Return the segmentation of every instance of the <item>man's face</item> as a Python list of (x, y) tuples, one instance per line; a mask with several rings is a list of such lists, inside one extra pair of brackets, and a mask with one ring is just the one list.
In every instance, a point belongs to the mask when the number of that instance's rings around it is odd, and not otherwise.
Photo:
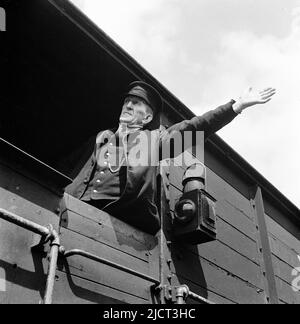
[(141, 98), (133, 96), (129, 96), (125, 98), (120, 118), (120, 123), (125, 123), (129, 125), (135, 125), (144, 126), (150, 122), (153, 118), (153, 112), (149, 105)]

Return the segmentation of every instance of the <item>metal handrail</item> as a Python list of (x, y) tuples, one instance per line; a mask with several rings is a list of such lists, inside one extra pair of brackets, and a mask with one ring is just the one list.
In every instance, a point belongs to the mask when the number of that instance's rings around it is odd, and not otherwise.
[(176, 294), (177, 304), (185, 304), (188, 297), (196, 301), (201, 302), (207, 304), (216, 304), (203, 297), (190, 291), (189, 287), (187, 285), (183, 285), (176, 288)]
[(43, 244), (50, 240), (50, 247), (51, 245), (50, 254), (50, 258), (46, 286), (44, 298), (43, 303), (46, 304), (52, 304), (52, 298), (54, 286), (55, 278), (57, 263), (58, 254), (60, 243), (59, 234), (54, 230), (52, 225), (47, 226), (42, 226), (38, 224), (26, 219), (6, 210), (0, 208), (0, 218), (5, 220), (18, 226), (40, 235), (44, 238)]
[(190, 291), (188, 295), (188, 297), (196, 301), (202, 302), (202, 303), (215, 305), (216, 304), (212, 302), (205, 298)]
[(108, 260), (92, 254), (88, 252), (79, 249), (75, 249), (67, 251), (66, 252), (63, 246), (61, 246), (59, 250), (60, 253), (66, 258), (75, 255), (79, 255), (84, 257), (110, 266), (141, 278), (151, 282), (158, 286), (159, 284), (160, 286), (160, 281), (152, 277), (134, 270)]
[(44, 226), (42, 226), (24, 218), (6, 210), (0, 208), (0, 218), (1, 218), (9, 222), (14, 224), (31, 231), (37, 234), (39, 234), (43, 236), (47, 236), (51, 233), (50, 229)]

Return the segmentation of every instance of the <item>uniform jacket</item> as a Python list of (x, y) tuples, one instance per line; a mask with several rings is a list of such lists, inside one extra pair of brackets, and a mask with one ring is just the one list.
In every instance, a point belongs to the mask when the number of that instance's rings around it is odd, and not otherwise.
[[(157, 192), (156, 183), (158, 168), (154, 166), (128, 166), (127, 168), (127, 176), (125, 189), (118, 200), (105, 207), (104, 211), (121, 219), (128, 223), (149, 233), (154, 234), (160, 229), (160, 219), (156, 202)], [(155, 148), (161, 146), (161, 143), (168, 141), (174, 132), (193, 131), (204, 131), (205, 139), (233, 120), (237, 115), (232, 108), (234, 101), (230, 101), (229, 103), (208, 112), (201, 116), (192, 118), (191, 120), (185, 120), (170, 127), (157, 130), (142, 130), (147, 136), (151, 137), (151, 147)], [(73, 183), (66, 187), (66, 192), (79, 199), (82, 197), (92, 176), (93, 171), (96, 166), (95, 151), (96, 140), (101, 145), (105, 145), (110, 139), (113, 134), (112, 130), (104, 130), (97, 135), (90, 138), (84, 147), (74, 154), (73, 159), (77, 159), (76, 167), (73, 174)], [(129, 150), (135, 143), (129, 141), (128, 146)], [(153, 150), (150, 155), (156, 155), (159, 150)]]

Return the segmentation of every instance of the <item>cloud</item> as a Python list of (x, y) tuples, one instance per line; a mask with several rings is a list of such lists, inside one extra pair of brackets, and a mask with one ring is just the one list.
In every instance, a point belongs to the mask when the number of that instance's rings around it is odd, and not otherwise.
[(299, 125), (300, 113), (300, 8), (293, 10), (293, 17), (289, 36), (282, 38), (278, 38), (269, 35), (257, 36), (250, 32), (234, 32), (224, 35), (221, 42), (221, 50), (214, 66), (209, 67), (210, 78), (204, 86), (204, 94), (203, 101), (199, 103), (198, 108), (194, 106), (194, 111), (200, 113), (204, 105), (215, 105), (219, 100), (228, 98), (228, 94), (233, 94), (249, 85), (256, 85), (257, 87), (272, 86), (276, 87), (278, 91), (277, 95), (267, 106), (257, 106), (249, 109), (231, 125), (218, 132), (224, 139), (292, 201), (299, 206), (300, 172), (299, 174), (300, 152), (299, 148), (300, 140)]
[(176, 0), (146, 0), (142, 1), (138, 0), (108, 0), (71, 0), (82, 9), (87, 16), (92, 20), (127, 52), (131, 55), (156, 78), (163, 82), (169, 79), (170, 75), (178, 55), (182, 55), (178, 49), (176, 41), (176, 36), (180, 27), (176, 22), (181, 18), (180, 7), (176, 6)]
[(136, 43), (143, 41), (141, 27), (147, 16), (151, 16), (151, 14), (155, 9), (160, 7), (163, 0), (155, 0), (147, 1), (131, 0), (127, 1), (121, 0), (89, 0), (84, 2), (84, 11), (92, 20), (96, 22), (101, 29), (102, 29), (120, 45), (128, 51), (133, 51), (136, 47)]

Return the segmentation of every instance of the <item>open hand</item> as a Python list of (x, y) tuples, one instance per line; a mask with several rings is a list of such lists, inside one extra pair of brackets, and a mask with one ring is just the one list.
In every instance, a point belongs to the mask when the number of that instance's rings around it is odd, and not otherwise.
[(264, 104), (270, 101), (275, 93), (276, 93), (276, 89), (270, 87), (263, 90), (255, 91), (251, 86), (243, 95), (238, 98), (236, 102), (233, 106), (234, 111), (238, 113), (249, 107), (253, 106), (257, 104)]

